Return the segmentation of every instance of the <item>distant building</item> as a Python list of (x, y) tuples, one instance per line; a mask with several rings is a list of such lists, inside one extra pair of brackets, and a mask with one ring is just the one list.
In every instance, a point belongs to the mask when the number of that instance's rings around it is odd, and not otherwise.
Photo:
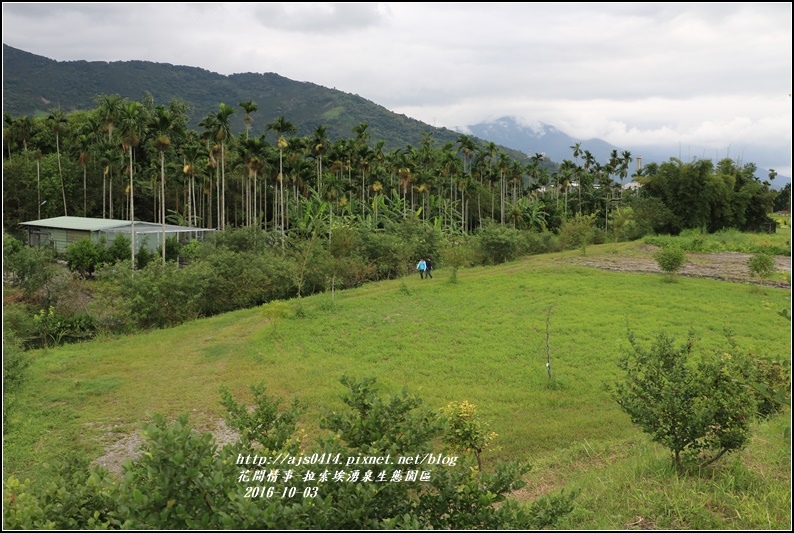
[[(87, 238), (98, 241), (103, 235), (110, 244), (120, 233), (131, 239), (132, 223), (128, 220), (105, 219), (65, 216), (20, 223), (20, 227), (27, 231), (27, 241), (30, 246), (52, 245), (57, 252), (64, 253), (72, 243)], [(162, 245), (163, 225), (156, 223), (135, 221), (134, 227), (136, 252), (143, 246), (152, 251), (159, 251)], [(213, 229), (195, 228), (165, 224), (165, 238), (176, 237), (180, 243), (184, 243), (196, 239), (201, 239), (209, 232), (216, 231)]]
[(622, 186), (623, 190), (628, 190), (635, 191), (639, 190), (642, 186), (641, 184), (635, 181), (634, 181), (627, 183)]

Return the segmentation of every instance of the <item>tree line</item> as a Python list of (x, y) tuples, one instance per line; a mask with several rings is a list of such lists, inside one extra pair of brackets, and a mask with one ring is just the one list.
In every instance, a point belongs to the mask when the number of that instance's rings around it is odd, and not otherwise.
[[(66, 215), (151, 221), (203, 228), (254, 227), (286, 233), (308, 234), (321, 225), (332, 226), (334, 218), (350, 218), (377, 230), (387, 222), (416, 217), (448, 234), (473, 234), (489, 221), (519, 229), (556, 231), (568, 217), (593, 215), (596, 225), (608, 230), (610, 215), (617, 209), (633, 206), (634, 215), (650, 221), (649, 231), (673, 234), (692, 227), (714, 231), (729, 227), (752, 231), (762, 230), (778, 194), (755, 177), (756, 165), (724, 160), (667, 161), (631, 171), (631, 153), (614, 150), (607, 162), (600, 162), (578, 143), (571, 147), (572, 157), (557, 165), (538, 153), (523, 162), (507, 155), (499, 146), (461, 134), (456, 141), (438, 145), (428, 132), (418, 145), (385, 151), (384, 142), (371, 140), (366, 122), (357, 125), (348, 139), (329, 139), (326, 126), (318, 125), (311, 135), (297, 137), (295, 126), (283, 116), (259, 128), (254, 125), (258, 104), (249, 100), (234, 106), (223, 103), (199, 122), (199, 130), (188, 129), (190, 107), (178, 99), (158, 106), (149, 95), (139, 102), (112, 95), (98, 95), (94, 110), (67, 113), (55, 108), (45, 117), (4, 116), (4, 226), (8, 232), (22, 221)], [(246, 129), (236, 135), (231, 129), (230, 118), (242, 112)], [(628, 192), (622, 186), (630, 178), (643, 185), (640, 193)]]

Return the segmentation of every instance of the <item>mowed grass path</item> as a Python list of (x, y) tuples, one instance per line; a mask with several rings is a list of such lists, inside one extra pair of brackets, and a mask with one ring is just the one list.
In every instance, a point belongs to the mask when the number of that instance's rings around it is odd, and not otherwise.
[[(211, 430), (222, 416), (217, 388), (227, 384), (238, 398), (250, 399), (249, 385), (264, 381), (270, 392), (287, 398), (297, 396), (310, 406), (302, 421), (310, 435), (316, 434), (321, 410), (342, 408), (340, 375), (375, 376), (386, 390), (394, 393), (405, 385), (435, 409), (451, 401), (470, 400), (498, 434), (497, 450), (486, 455), (489, 462), (517, 458), (534, 462), (586, 444), (602, 448), (643, 438), (604, 388), (620, 376), (615, 361), (627, 346), (627, 326), (647, 345), (661, 329), (683, 341), (691, 329), (705, 351), (724, 346), (724, 330), (729, 329), (742, 349), (769, 359), (788, 359), (791, 353), (790, 322), (776, 313), (790, 306), (790, 291), (688, 277), (668, 284), (661, 275), (619, 273), (569, 265), (564, 258), (579, 251), (526, 258), (502, 266), (460, 270), (457, 284), (449, 283), (450, 270), (436, 270), (432, 280), (422, 280), (415, 274), (404, 279), (409, 295), (400, 290), (402, 280), (377, 283), (353, 290), (320, 295), (289, 302), (293, 315), (272, 325), (258, 308), (230, 313), (164, 330), (35, 352), (27, 384), (18, 397), (5, 441), (4, 476), (39, 478), (46, 470), (42, 464), (73, 450), (95, 459), (114, 438), (136, 431), (155, 412), (171, 418), (186, 412), (197, 427)], [(546, 319), (551, 305), (550, 334), (553, 385), (546, 373)], [(588, 254), (613, 253), (615, 246), (588, 247)]]

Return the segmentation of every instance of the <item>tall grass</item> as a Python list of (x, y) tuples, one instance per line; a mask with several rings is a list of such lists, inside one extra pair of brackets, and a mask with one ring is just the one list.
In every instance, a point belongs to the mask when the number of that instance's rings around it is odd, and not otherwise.
[(773, 255), (791, 255), (791, 228), (780, 227), (776, 233), (768, 234), (761, 233), (755, 234), (741, 232), (735, 229), (727, 229), (711, 234), (696, 230), (684, 230), (679, 236), (660, 235), (648, 236), (644, 238), (645, 243), (665, 247), (674, 244), (688, 252), (707, 253), (729, 252), (752, 253), (767, 253)]

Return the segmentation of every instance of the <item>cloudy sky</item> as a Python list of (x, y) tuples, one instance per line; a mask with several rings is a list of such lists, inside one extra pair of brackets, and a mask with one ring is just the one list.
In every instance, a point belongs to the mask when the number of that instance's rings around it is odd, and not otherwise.
[(767, 161), (755, 161), (763, 168), (774, 168), (782, 175), (791, 175), (792, 3), (248, 3), (54, 3), (3, 3), (3, 43), (53, 60), (144, 60), (199, 67), (218, 73), (273, 72), (297, 81), (306, 81), (352, 93), (432, 125), (456, 129), (510, 114), (528, 125), (543, 121), (581, 140), (597, 137), (624, 148), (659, 145), (703, 147), (735, 157), (743, 151), (762, 150)]

